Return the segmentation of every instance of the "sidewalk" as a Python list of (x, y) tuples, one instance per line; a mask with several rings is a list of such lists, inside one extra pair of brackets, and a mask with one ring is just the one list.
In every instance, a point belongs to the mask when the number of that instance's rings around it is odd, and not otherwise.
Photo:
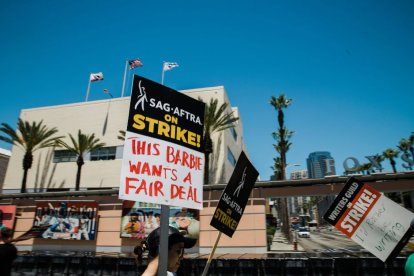
[(293, 242), (289, 242), (285, 235), (281, 231), (279, 228), (275, 233), (272, 242), (270, 249), (270, 251), (275, 252), (303, 252), (305, 251), (301, 245), (297, 244), (297, 250), (294, 249), (294, 244)]

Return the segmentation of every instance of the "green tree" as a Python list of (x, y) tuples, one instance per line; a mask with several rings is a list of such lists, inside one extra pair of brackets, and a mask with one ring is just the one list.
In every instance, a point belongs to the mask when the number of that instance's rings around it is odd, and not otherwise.
[(279, 127), (277, 135), (273, 134), (274, 138), (277, 138), (278, 146), (280, 150), (280, 155), (282, 166), (282, 179), (286, 178), (285, 174), (286, 160), (286, 153), (290, 146), (288, 139), (290, 138), (293, 133), (286, 130), (284, 124), (284, 114), (283, 109), (287, 108), (291, 104), (292, 100), (288, 98), (283, 94), (278, 97), (271, 96), (270, 104), (277, 110), (278, 114), (278, 121)]
[(394, 173), (396, 173), (397, 172), (396, 167), (396, 163), (395, 158), (398, 157), (399, 152), (400, 151), (389, 148), (383, 152), (383, 154), (384, 158), (388, 159), (392, 168)]
[(379, 170), (381, 173), (383, 168), (381, 164), (385, 159), (385, 157), (384, 156), (380, 154), (377, 154), (373, 156), (375, 161), (377, 162), (379, 167)]
[[(276, 97), (272, 96), (270, 100), (270, 104), (277, 110), (278, 114), (278, 123), (279, 127), (277, 132), (273, 132), (272, 134), (277, 143), (273, 145), (275, 149), (279, 154), (280, 161), (280, 165), (278, 165), (278, 172), (275, 171), (275, 175), (279, 175), (281, 179), (286, 179), (286, 174), (285, 170), (287, 162), (286, 159), (286, 154), (292, 144), (289, 141), (293, 134), (293, 132), (286, 129), (284, 122), (284, 114), (283, 109), (285, 109), (291, 104), (292, 100), (288, 98), (283, 94), (279, 95), (281, 96)], [(283, 226), (282, 230), (290, 241), (292, 237), (290, 234), (289, 227), (290, 223), (289, 218), (287, 203), (287, 199), (286, 197), (280, 200), (278, 205)]]
[(411, 132), (411, 133), (408, 139), (409, 143), (409, 150), (411, 153), (413, 161), (414, 159), (414, 132)]
[(282, 180), (282, 165), (280, 157), (275, 157), (277, 158), (273, 158), (274, 164), (274, 165), (270, 167), (273, 170), (275, 179), (278, 180)]
[[(408, 152), (410, 148), (410, 141), (407, 139), (403, 138), (403, 140), (402, 138), (397, 146), (400, 151), (405, 155), (409, 157), (411, 155)], [(411, 170), (412, 170), (412, 166), (410, 165), (406, 166), (407, 165), (403, 165), (410, 169)]]
[(72, 152), (77, 155), (77, 161), (76, 161), (78, 168), (77, 167), (76, 184), (76, 191), (80, 190), (81, 169), (84, 164), (84, 154), (93, 150), (101, 148), (106, 144), (101, 142), (100, 142), (99, 138), (95, 138), (94, 134), (89, 135), (87, 134), (83, 134), (80, 129), (78, 132), (77, 139), (70, 134), (69, 135), (72, 144), (70, 145), (66, 143), (61, 140), (59, 141), (59, 145)]
[(55, 128), (49, 128), (43, 124), (43, 121), (37, 122), (32, 122), (24, 121), (19, 118), (18, 120), (17, 129), (15, 130), (9, 125), (5, 123), (1, 123), (0, 132), (4, 133), (6, 136), (1, 135), (0, 140), (15, 145), (20, 148), (25, 152), (23, 160), (23, 177), (21, 187), (21, 193), (26, 193), (26, 186), (28, 170), (32, 167), (33, 161), (33, 153), (39, 149), (54, 146), (60, 137), (54, 135), (59, 131)]
[(361, 172), (363, 174), (368, 174), (366, 175), (370, 174), (370, 171), (372, 167), (372, 164), (370, 163), (365, 163), (361, 165), (356, 168), (356, 172)]
[(214, 133), (222, 131), (230, 128), (234, 128), (236, 122), (240, 119), (233, 116), (233, 112), (229, 113), (227, 112), (228, 107), (227, 103), (218, 104), (218, 99), (213, 99), (213, 97), (207, 105), (207, 102), (205, 107), (204, 126), (204, 134), (203, 139), (205, 147), (204, 181), (205, 184), (209, 184), (209, 158), (213, 151), (213, 142), (211, 137)]

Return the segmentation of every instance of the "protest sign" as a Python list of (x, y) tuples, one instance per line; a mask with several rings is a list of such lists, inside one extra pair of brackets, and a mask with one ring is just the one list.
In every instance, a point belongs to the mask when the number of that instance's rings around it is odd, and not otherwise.
[(204, 149), (202, 141), (205, 104), (174, 90), (144, 78), (134, 75), (129, 114), (124, 146), (119, 194), (119, 198), (127, 200), (167, 205), (198, 209), (202, 209), (204, 160)]
[(384, 262), (389, 261), (396, 257), (412, 235), (413, 231), (410, 227), (410, 223), (414, 218), (414, 214), (388, 198), (370, 186), (359, 181), (351, 177), (328, 210), (325, 214), (323, 218), (354, 241), (366, 249)]
[(242, 151), (236, 164), (236, 166), (230, 179), (225, 189), (222, 194), (219, 202), (212, 219), (210, 225), (214, 227), (228, 236), (232, 237), (243, 214), (249, 196), (258, 176), (258, 172), (257, 171), (250, 162), (244, 152)]

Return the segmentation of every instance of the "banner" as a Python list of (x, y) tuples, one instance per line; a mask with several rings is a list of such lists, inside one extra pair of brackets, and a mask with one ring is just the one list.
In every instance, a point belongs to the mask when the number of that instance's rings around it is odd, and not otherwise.
[[(145, 239), (152, 231), (160, 226), (160, 222), (161, 206), (154, 204), (148, 204), (130, 201), (123, 201), (123, 205), (121, 223), (121, 238), (126, 238)], [(199, 210), (175, 207), (171, 207), (170, 210), (169, 221), (169, 225), (178, 229), (184, 236), (198, 239), (199, 235)]]
[(259, 174), (247, 158), (244, 152), (242, 151), (232, 175), (225, 189), (222, 194), (219, 202), (212, 219), (210, 225), (230, 237), (233, 235), (242, 216), (250, 194)]
[(410, 224), (414, 218), (414, 214), (388, 198), (370, 186), (359, 181), (352, 177), (347, 182), (344, 187), (326, 213), (323, 218), (354, 241), (369, 251), (384, 262), (391, 260), (397, 256), (413, 234)]
[(0, 229), (1, 229), (5, 227), (12, 229), (14, 229), (14, 226), (16, 214), (16, 205), (0, 205)]
[(134, 75), (129, 114), (124, 146), (119, 194), (119, 199), (198, 209), (202, 209), (204, 160), (204, 147), (202, 142), (205, 104), (167, 87), (141, 77)]
[(97, 219), (98, 203), (91, 201), (38, 201), (36, 204), (35, 220), (34, 221), (33, 226), (39, 226), (40, 228), (33, 228), (39, 231), (41, 227), (48, 226), (42, 233), (35, 236), (39, 238), (50, 239), (83, 240), (95, 240), (97, 231)]

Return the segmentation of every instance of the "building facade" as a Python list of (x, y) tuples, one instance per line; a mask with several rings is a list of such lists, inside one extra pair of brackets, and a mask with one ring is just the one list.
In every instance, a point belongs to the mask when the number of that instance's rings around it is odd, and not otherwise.
[(11, 155), (11, 152), (8, 150), (0, 148), (0, 191), (2, 188), (3, 184), (7, 168), (8, 163)]
[[(42, 121), (48, 128), (57, 127), (59, 136), (64, 136), (63, 140), (70, 144), (69, 134), (75, 137), (80, 129), (84, 134), (93, 134), (106, 144), (103, 148), (89, 152), (84, 157), (85, 163), (82, 168), (80, 191), (113, 189), (119, 187), (123, 147), (123, 140), (118, 137), (121, 131), (125, 130), (129, 113), (130, 97), (102, 100), (28, 109), (21, 110), (20, 119), (27, 121)], [(123, 209), (123, 202), (116, 196), (96, 196), (82, 197), (80, 200), (93, 201), (98, 203), (99, 222), (95, 241), (76, 241), (30, 240), (17, 243), (20, 250), (69, 250), (111, 252), (130, 252), (137, 241), (120, 237), (120, 232)], [(222, 103), (228, 103), (228, 112), (239, 118), (234, 129), (228, 129), (212, 135), (214, 151), (210, 156), (210, 183), (226, 184), (232, 173), (241, 150), (248, 154), (243, 139), (243, 128), (241, 116), (237, 108), (231, 106), (223, 86), (179, 91), (193, 98), (209, 103), (211, 98), (217, 99), (219, 107)], [(33, 167), (28, 171), (27, 184), (27, 192), (74, 191), (77, 171), (76, 156), (63, 148), (46, 148), (34, 152)], [(216, 252), (231, 252), (261, 253), (267, 251), (265, 212), (265, 201), (256, 197), (248, 203), (236, 234), (231, 238), (222, 238), (222, 247)], [(209, 225), (213, 213), (219, 198), (218, 194), (213, 197), (209, 195), (204, 195), (203, 204), (204, 208), (199, 212), (199, 235), (198, 252), (208, 252), (214, 244), (218, 231)], [(19, 193), (23, 172), (21, 164), (25, 152), (13, 145), (2, 191), (4, 194)], [(32, 226), (38, 210), (36, 200), (27, 201), (7, 200), (7, 204), (15, 204), (20, 215), (15, 225), (15, 236), (19, 236)], [(71, 203), (73, 198), (60, 198), (51, 199)]]

